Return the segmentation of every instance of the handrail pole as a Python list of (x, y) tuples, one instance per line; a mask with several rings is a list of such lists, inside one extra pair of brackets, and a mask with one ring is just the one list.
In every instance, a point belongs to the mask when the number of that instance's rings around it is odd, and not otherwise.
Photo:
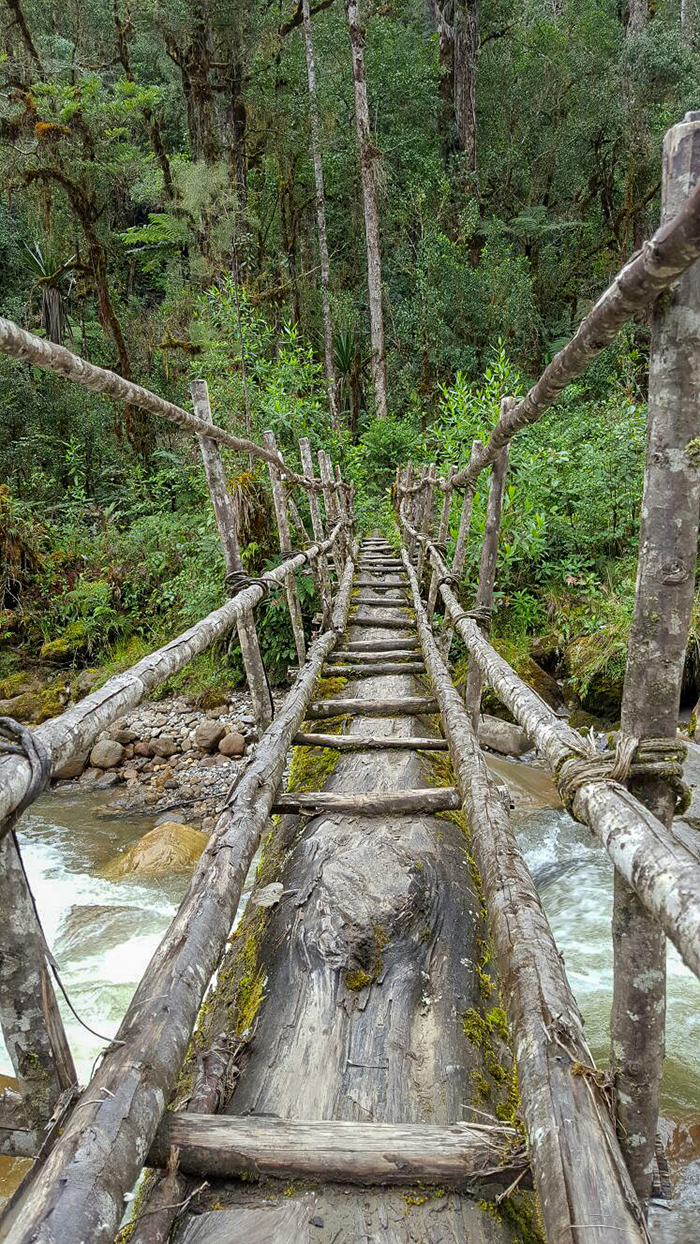
[[(291, 549), (291, 541), (285, 493), (277, 468), (270, 461), (268, 465), (281, 554), (283, 558), (288, 557)], [(285, 588), (299, 668), (303, 667), (306, 657), (306, 646), (301, 608), (294, 572), (290, 570), (285, 577)], [(274, 433), (268, 429), (262, 434), (266, 448), (271, 451), (276, 451), (276, 443)]]

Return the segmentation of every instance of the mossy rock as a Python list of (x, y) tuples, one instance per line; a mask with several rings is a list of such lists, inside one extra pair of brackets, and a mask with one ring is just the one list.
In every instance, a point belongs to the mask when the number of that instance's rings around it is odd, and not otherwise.
[(518, 649), (507, 640), (501, 638), (493, 640), (493, 645), (496, 650), (512, 667), (521, 679), (525, 682), (552, 708), (557, 709), (563, 706), (564, 700), (563, 691), (554, 677), (550, 674), (529, 654)]
[(42, 691), (39, 696), (39, 714), (36, 720), (39, 723), (59, 715), (64, 711), (69, 697), (63, 686), (58, 687), (54, 686)]
[(582, 731), (587, 731), (591, 729), (598, 731), (604, 731), (607, 727), (608, 723), (599, 717), (581, 708), (576, 708), (570, 713), (569, 723), (573, 728)]
[(620, 718), (623, 689), (623, 677), (612, 676), (603, 672), (592, 679), (585, 689), (579, 690), (578, 695), (582, 707), (586, 712), (598, 717), (609, 723)]
[(22, 694), (0, 701), (0, 716), (11, 717), (23, 723), (35, 724), (40, 720), (44, 719), (40, 717), (41, 709), (41, 698), (38, 692), (27, 691)]
[(77, 624), (70, 627), (63, 635), (43, 644), (40, 653), (42, 659), (52, 661), (70, 663), (74, 663), (87, 646), (87, 639), (81, 627)]
[(23, 671), (9, 675), (0, 682), (0, 700), (9, 699), (35, 690), (36, 680), (32, 676)]
[(102, 873), (107, 880), (116, 880), (130, 876), (156, 875), (190, 870), (200, 857), (208, 841), (207, 835), (187, 825), (168, 821), (157, 826), (146, 834), (131, 848), (108, 863)]

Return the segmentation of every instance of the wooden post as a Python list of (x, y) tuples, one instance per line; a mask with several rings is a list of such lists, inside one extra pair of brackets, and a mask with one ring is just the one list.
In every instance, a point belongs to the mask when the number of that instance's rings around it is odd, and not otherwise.
[[(226, 576), (243, 570), (234, 511), (218, 446), (215, 442), (201, 435), (199, 440), (202, 457), (223, 551)], [(252, 612), (247, 612), (236, 624), (246, 678), (251, 697), (255, 719), (260, 733), (264, 732), (272, 719), (274, 710), (260, 650)], [(207, 382), (203, 378), (191, 382), (190, 390), (196, 416), (210, 424), (212, 419)]]
[[(303, 667), (306, 657), (306, 650), (301, 609), (294, 571), (289, 571), (286, 577), (285, 586), (288, 605), (298, 660), (299, 668)], [(269, 471), (278, 530), (280, 548), (283, 558), (287, 556), (291, 546), (285, 494), (278, 470), (270, 462)], [(263, 432), (263, 440), (266, 448), (276, 451), (276, 443), (274, 434), (270, 429)]]
[[(449, 524), (453, 491), (451, 483), (452, 476), (455, 470), (454, 466), (450, 466), (448, 470), (438, 533), (438, 544), (443, 552), (449, 533)], [(437, 597), (438, 573), (433, 569), (430, 582), (427, 605), (427, 612), (428, 620), (432, 621)]]
[(0, 843), (0, 909), (4, 914), (2, 933), (0, 940), (0, 1021), (6, 1045), (18, 1083), (27, 1122), (32, 1131), (37, 1150), (44, 1138), (43, 1133), (63, 1092), (76, 1083), (76, 1072), (57, 1003), (47, 956), (47, 946), (28, 884), (15, 836), (11, 831)]
[[(425, 476), (425, 481), (421, 496), (420, 521), (420, 532), (423, 537), (429, 537), (431, 530), (433, 496), (435, 484), (436, 470), (435, 463), (431, 463)], [(417, 542), (417, 554), (416, 571), (420, 584), (425, 554), (425, 547), (422, 541)]]
[[(327, 558), (322, 552), (317, 559), (319, 591), (325, 627), (330, 615), (331, 591), (330, 579)], [(313, 534), (315, 539), (320, 542), (324, 539), (324, 531), (318, 495), (312, 488), (308, 493), (308, 497)], [(312, 452), (308, 438), (300, 438), (299, 444), (302, 467), (304, 475), (311, 479), (315, 478)]]
[(343, 529), (341, 535), (341, 554), (344, 560), (348, 556), (352, 541), (350, 537), (350, 515), (340, 466), (336, 464), (335, 473), (336, 496), (338, 512), (343, 522)]
[[(635, 612), (630, 638), (621, 719), (623, 738), (675, 738), (689, 621), (694, 591), (700, 499), (697, 398), (700, 387), (700, 265), (696, 262), (657, 303), (653, 315), (649, 378), (649, 404)], [(612, 1067), (616, 1090), (619, 1137), (638, 1196), (645, 1201), (650, 1192), (665, 1031), (665, 938), (657, 923), (649, 917), (626, 882), (616, 872), (613, 916), (614, 992), (611, 1021)], [(667, 133), (664, 144), (662, 206), (662, 224), (669, 221), (700, 182), (700, 113), (694, 112)], [(668, 827), (673, 818), (674, 794), (664, 780), (637, 778), (628, 784), (634, 795)]]
[[(319, 451), (318, 455), (319, 469), (323, 490), (327, 530), (331, 531), (337, 523), (339, 517), (329, 456), (323, 451)], [(343, 563), (340, 546), (340, 540), (338, 540), (333, 549), (333, 556), (337, 579), (339, 580), (342, 570)]]
[[(493, 466), (489, 490), (485, 532), (480, 561), (479, 578), (475, 601), (475, 609), (484, 610), (487, 619), (493, 604), (500, 525), (509, 455), (509, 443), (500, 452)], [(480, 710), (482, 683), (481, 671), (475, 661), (470, 661), (465, 699), (466, 708), (471, 715), (476, 730)], [(503, 414), (509, 399), (504, 399), (501, 409)], [(488, 633), (490, 623), (485, 619), (484, 630)]]

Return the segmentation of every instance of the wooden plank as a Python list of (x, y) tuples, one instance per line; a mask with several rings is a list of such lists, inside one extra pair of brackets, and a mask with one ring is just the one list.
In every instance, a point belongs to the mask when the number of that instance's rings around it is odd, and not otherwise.
[(415, 649), (407, 646), (401, 647), (380, 648), (376, 651), (356, 651), (349, 648), (333, 651), (333, 661), (343, 662), (359, 666), (363, 665), (380, 663), (388, 661), (398, 661), (404, 658), (408, 660), (417, 660), (417, 655)]
[(384, 616), (380, 615), (373, 617), (362, 615), (353, 615), (348, 620), (348, 626), (359, 626), (374, 627), (394, 629), (402, 629), (400, 628), (415, 630), (415, 622), (407, 618), (402, 618), (394, 619), (388, 616)]
[(292, 741), (296, 745), (310, 746), (344, 750), (412, 750), (447, 751), (447, 742), (441, 738), (414, 736), (396, 736), (386, 735), (376, 736), (364, 734), (353, 734), (341, 735), (299, 732)]
[(287, 1179), (304, 1179), (367, 1185), (407, 1185), (425, 1182), (471, 1192), (495, 1177), (506, 1183), (518, 1178), (521, 1184), (527, 1171), (527, 1158), (516, 1130), (503, 1126), (475, 1126), (463, 1122), (444, 1127), (422, 1123), (390, 1124), (331, 1120), (302, 1122), (283, 1119), (227, 1116), (166, 1112), (148, 1157), (148, 1166), (166, 1166), (171, 1148), (178, 1149), (181, 1169), (195, 1176), (226, 1178), (248, 1174)]
[(419, 647), (419, 640), (409, 637), (401, 637), (394, 639), (380, 639), (344, 641), (343, 651), (355, 653), (384, 653), (407, 649), (414, 649)]
[(344, 677), (350, 679), (373, 677), (392, 674), (409, 675), (417, 675), (425, 672), (425, 667), (423, 663), (414, 660), (410, 662), (398, 662), (388, 661), (364, 666), (356, 664), (336, 664), (324, 666), (324, 677)]
[(382, 582), (378, 582), (373, 578), (367, 578), (360, 575), (355, 580), (353, 587), (371, 587), (378, 591), (387, 591), (392, 589), (401, 588), (406, 592), (407, 588), (405, 578), (389, 580)]
[(357, 793), (324, 791), (296, 793), (289, 793), (277, 796), (271, 810), (276, 813), (289, 812), (338, 812), (366, 816), (383, 816), (400, 813), (430, 814), (441, 811), (456, 810), (462, 805), (455, 788), (430, 788), (380, 793)]
[(371, 716), (389, 717), (403, 715), (436, 714), (438, 705), (434, 698), (420, 697), (403, 697), (399, 699), (389, 698), (380, 700), (344, 699), (334, 699), (312, 702), (306, 713), (307, 719), (321, 719), (344, 715)]

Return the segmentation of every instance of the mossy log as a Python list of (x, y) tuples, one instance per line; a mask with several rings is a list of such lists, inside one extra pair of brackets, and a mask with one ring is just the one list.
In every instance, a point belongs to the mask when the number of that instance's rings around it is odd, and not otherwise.
[[(375, 819), (327, 812), (300, 825), (293, 817), (282, 817), (265, 854), (276, 853), (281, 900), (265, 912), (262, 926), (252, 899), (222, 970), (224, 991), (231, 969), (253, 948), (247, 979), (260, 982), (245, 1055), (226, 1113), (239, 1119), (327, 1120), (445, 1126), (463, 1121), (483, 1123), (506, 1103), (511, 1076), (509, 1051), (497, 1034), (489, 1051), (465, 1034), (464, 1015), (483, 1006), (482, 988), (494, 988), (483, 969), (486, 952), (481, 898), (461, 820), (455, 813), (392, 815)], [(413, 1244), (432, 1240), (447, 1244), (494, 1244), (538, 1238), (528, 1197), (489, 1205), (448, 1189), (441, 1182), (400, 1189), (315, 1183), (233, 1182), (211, 1179), (196, 1208), (179, 1226), (178, 1244), (218, 1244), (236, 1238), (250, 1244), (372, 1239), (385, 1244)], [(424, 786), (433, 772), (431, 761), (416, 751), (341, 752), (326, 787), (334, 792), (383, 793)], [(402, 673), (351, 686), (354, 694), (404, 702), (415, 694), (412, 677)], [(416, 736), (416, 719), (388, 717), (377, 729)], [(205, 1022), (214, 1032), (232, 1008), (223, 992), (218, 1010), (215, 996)], [(361, 736), (375, 720), (359, 714), (347, 729)], [(508, 1186), (500, 1175), (481, 1194), (490, 1196)]]

